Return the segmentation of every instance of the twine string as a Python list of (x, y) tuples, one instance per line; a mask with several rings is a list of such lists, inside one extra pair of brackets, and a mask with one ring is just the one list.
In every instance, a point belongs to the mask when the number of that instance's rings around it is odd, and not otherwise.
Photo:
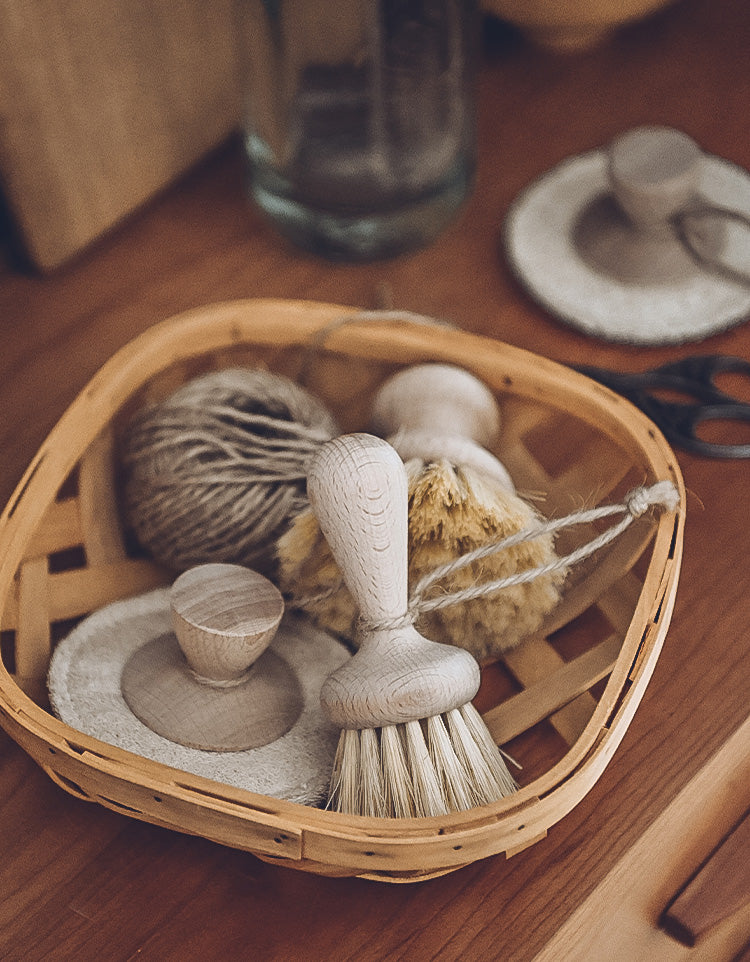
[(217, 679), (205, 676), (199, 673), (188, 664), (186, 664), (186, 668), (191, 677), (200, 684), (211, 688), (220, 689), (229, 689), (237, 687), (245, 683), (248, 679), (255, 665), (253, 664), (238, 676), (234, 678), (226, 679)]
[(318, 330), (308, 339), (298, 378), (300, 384), (305, 385), (309, 384), (313, 365), (322, 351), (327, 350), (326, 343), (331, 335), (347, 325), (371, 322), (394, 323), (403, 322), (420, 326), (440, 327), (456, 331), (456, 325), (448, 321), (410, 311), (386, 308), (386, 309), (361, 310), (340, 316)]
[(714, 217), (722, 220), (739, 224), (745, 229), (750, 239), (750, 217), (741, 211), (710, 204), (701, 204), (701, 206), (689, 208), (674, 215), (671, 219), (676, 235), (688, 253), (701, 267), (741, 284), (750, 286), (750, 268), (746, 269), (734, 266), (721, 259), (720, 255), (710, 252), (698, 242), (691, 228), (691, 222), (702, 217)]
[[(406, 612), (395, 619), (372, 621), (360, 618), (357, 627), (364, 632), (400, 629), (411, 626), (424, 613), (489, 596), (506, 588), (530, 582), (543, 575), (569, 569), (592, 555), (621, 536), (633, 522), (654, 507), (674, 512), (679, 504), (679, 494), (673, 482), (665, 480), (652, 485), (634, 488), (626, 494), (622, 502), (579, 511), (558, 519), (551, 519), (497, 541), (490, 542), (434, 569), (421, 578), (412, 591)], [(618, 514), (623, 517), (592, 539), (567, 554), (543, 565), (517, 572), (506, 577), (428, 599), (423, 597), (429, 589), (468, 565), (508, 548), (575, 525), (590, 523)], [(297, 604), (302, 608), (311, 599), (301, 599)], [(337, 586), (331, 589), (330, 594), (337, 590)]]

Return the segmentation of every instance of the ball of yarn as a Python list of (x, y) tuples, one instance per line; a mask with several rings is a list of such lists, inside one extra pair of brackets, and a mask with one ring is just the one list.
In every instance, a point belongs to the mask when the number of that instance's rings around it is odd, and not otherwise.
[(273, 544), (289, 523), (306, 505), (306, 464), (319, 445), (340, 433), (333, 417), (322, 402), (288, 378), (260, 369), (232, 368), (207, 374), (189, 381), (163, 401), (141, 409), (128, 426), (121, 448), (122, 490), (126, 516), (140, 544), (159, 562), (179, 571), (200, 563), (221, 562), (244, 564), (266, 572), (273, 567)]

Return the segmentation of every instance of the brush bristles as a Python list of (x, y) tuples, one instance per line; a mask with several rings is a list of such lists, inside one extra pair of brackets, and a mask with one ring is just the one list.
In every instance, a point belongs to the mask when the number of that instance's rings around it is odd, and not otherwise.
[(380, 729), (346, 730), (341, 733), (332, 775), (329, 808), (342, 813), (378, 817), (416, 817), (441, 815), (493, 802), (517, 790), (517, 785), (476, 709), (470, 703), (439, 716)]
[(359, 784), (360, 754), (359, 750), (360, 744), (359, 732), (355, 730), (343, 730), (339, 739), (332, 772), (329, 802), (329, 807), (336, 811), (348, 814), (356, 814), (360, 812)]
[(480, 715), (471, 702), (446, 714), (452, 743), (455, 747), (465, 770), (472, 774), (472, 781), (479, 799), (478, 804), (486, 804), (517, 791), (518, 785), (508, 770), (498, 747), (494, 742)]
[[(412, 778), (414, 792), (415, 816), (430, 816), (446, 814), (448, 810), (447, 803), (440, 780), (434, 766), (420, 721), (404, 722), (403, 728), (405, 736), (407, 756), (407, 766)], [(391, 777), (391, 773), (385, 773), (386, 778)]]
[(359, 732), (360, 737), (359, 756), (360, 787), (361, 805), (362, 809), (369, 814), (376, 817), (385, 817), (384, 774), (377, 731), (373, 729), (364, 729)]
[(430, 757), (441, 786), (446, 805), (448, 811), (460, 811), (468, 809), (477, 804), (476, 797), (471, 784), (466, 777), (466, 772), (453, 746), (449, 733), (442, 716), (434, 716), (427, 719), (427, 739)]
[(380, 743), (383, 772), (389, 772), (391, 776), (384, 780), (385, 800), (385, 812), (399, 818), (413, 817), (415, 815), (414, 790), (404, 745), (399, 726), (387, 726), (380, 730)]

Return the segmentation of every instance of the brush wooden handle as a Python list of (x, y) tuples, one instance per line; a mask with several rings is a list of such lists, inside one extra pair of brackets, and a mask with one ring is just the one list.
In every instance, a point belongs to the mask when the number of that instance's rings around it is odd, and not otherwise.
[(413, 459), (418, 459), (425, 462), (432, 462), (445, 459), (453, 466), (473, 469), (491, 478), (509, 493), (516, 493), (515, 485), (507, 469), (493, 454), (470, 439), (458, 436), (438, 434), (433, 431), (419, 430), (402, 430), (387, 438), (404, 462)]
[(455, 366), (439, 364), (425, 364), (406, 368), (385, 382), (375, 396), (372, 415), (373, 428), (384, 434), (405, 462), (415, 457), (426, 461), (446, 459), (456, 466), (470, 467), (495, 479), (510, 493), (515, 493), (515, 486), (505, 466), (483, 446), (494, 442), (499, 431), (500, 417), (498, 405), (491, 391), (471, 373)]
[(173, 584), (170, 594), (171, 612), (173, 627), (182, 651), (195, 674), (209, 683), (231, 681), (241, 677), (266, 649), (275, 635), (284, 611), (284, 603), (280, 592), (267, 578), (252, 570), (238, 565), (214, 563), (197, 566), (181, 574)]
[(321, 692), (321, 703), (330, 720), (342, 728), (375, 728), (437, 715), (471, 701), (479, 687), (479, 666), (467, 651), (424, 639), (414, 628), (407, 616), (407, 479), (402, 459), (386, 441), (366, 434), (345, 435), (324, 444), (311, 461), (308, 477), (308, 496), (319, 523), (363, 619), (360, 646), (353, 658), (327, 680)]
[(421, 431), (465, 438), (484, 446), (490, 445), (496, 440), (500, 425), (500, 413), (495, 397), (487, 386), (468, 371), (452, 365), (432, 363), (411, 366), (395, 374), (382, 385), (374, 398), (371, 418), (372, 428), (386, 438), (400, 430)]

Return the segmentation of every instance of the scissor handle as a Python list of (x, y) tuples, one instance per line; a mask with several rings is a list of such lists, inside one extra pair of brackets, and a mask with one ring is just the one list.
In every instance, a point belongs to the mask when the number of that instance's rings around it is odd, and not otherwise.
[(728, 403), (741, 406), (745, 403), (718, 387), (715, 380), (716, 376), (725, 373), (734, 373), (744, 375), (750, 384), (750, 362), (736, 356), (715, 354), (688, 357), (675, 362), (671, 362), (634, 377), (642, 379), (642, 385), (654, 387), (673, 387), (707, 402)]
[(649, 396), (640, 407), (659, 426), (668, 441), (690, 452), (707, 457), (734, 459), (750, 458), (750, 443), (717, 443), (704, 440), (697, 435), (697, 428), (701, 423), (713, 421), (724, 421), (728, 420), (750, 422), (750, 405), (731, 401), (725, 401), (715, 404), (691, 404), (667, 402)]
[[(750, 457), (750, 443), (726, 444), (706, 441), (697, 436), (697, 428), (701, 423), (711, 421), (750, 421), (750, 404), (733, 397), (715, 385), (715, 377), (722, 373), (740, 373), (750, 378), (750, 363), (741, 358), (726, 355), (706, 355), (686, 358), (642, 373), (625, 374), (588, 366), (578, 366), (577, 370), (602, 383), (627, 398), (644, 412), (660, 429), (669, 442), (686, 450), (705, 457), (737, 459)], [(658, 396), (658, 390), (674, 390), (694, 400), (683, 402), (664, 400)]]

